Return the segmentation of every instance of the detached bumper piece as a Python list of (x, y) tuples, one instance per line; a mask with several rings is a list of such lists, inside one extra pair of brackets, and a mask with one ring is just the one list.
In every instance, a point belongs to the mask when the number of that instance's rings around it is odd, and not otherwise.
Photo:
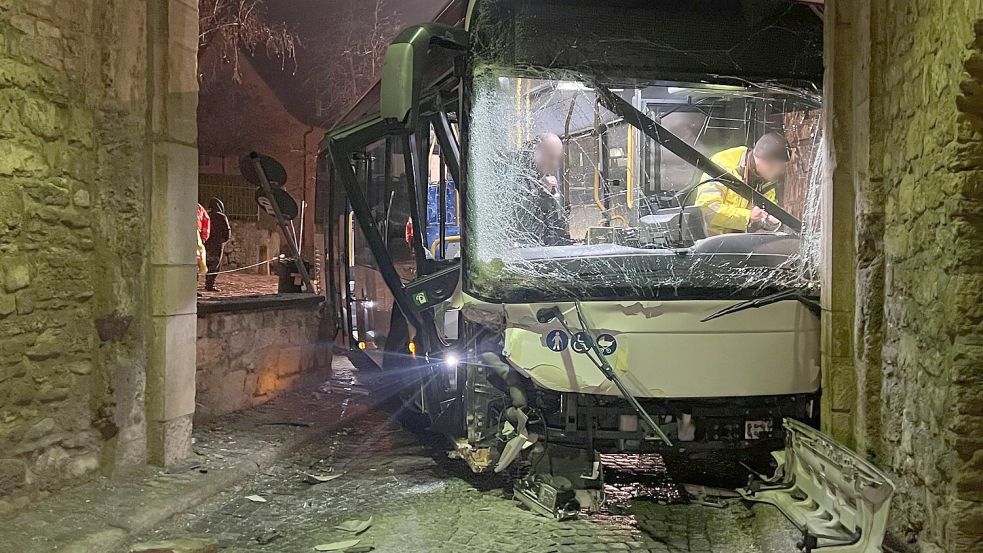
[(579, 511), (579, 505), (575, 499), (576, 492), (572, 490), (561, 490), (545, 482), (537, 482), (531, 479), (527, 479), (516, 483), (513, 489), (515, 498), (525, 505), (531, 510), (541, 515), (559, 520), (567, 520), (575, 517)]
[(896, 488), (888, 477), (857, 454), (824, 434), (792, 419), (784, 419), (786, 450), (773, 453), (779, 464), (774, 477), (752, 482), (748, 488), (738, 490), (744, 498), (750, 501), (770, 504), (778, 508), (804, 535), (799, 547), (803, 553), (819, 550), (830, 553), (881, 553), (891, 499)]

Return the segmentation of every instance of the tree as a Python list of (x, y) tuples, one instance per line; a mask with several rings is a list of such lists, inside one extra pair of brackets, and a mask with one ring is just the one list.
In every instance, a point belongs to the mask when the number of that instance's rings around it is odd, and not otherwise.
[(264, 17), (264, 8), (265, 0), (199, 0), (199, 62), (202, 55), (210, 46), (221, 48), (221, 60), (232, 65), (233, 79), (237, 83), (241, 81), (239, 58), (240, 52), (248, 52), (253, 56), (258, 48), (263, 47), (268, 55), (279, 59), (284, 68), (288, 60), (293, 61), (295, 72), (298, 38), (283, 24), (268, 24)]
[(313, 87), (318, 108), (318, 118), (327, 123), (355, 104), (358, 100), (380, 78), (386, 50), (389, 43), (401, 29), (402, 23), (394, 10), (390, 9), (386, 0), (375, 0), (368, 10), (365, 0), (341, 0), (338, 19), (347, 22), (340, 32), (328, 34), (313, 39), (310, 50), (313, 58), (308, 86)]

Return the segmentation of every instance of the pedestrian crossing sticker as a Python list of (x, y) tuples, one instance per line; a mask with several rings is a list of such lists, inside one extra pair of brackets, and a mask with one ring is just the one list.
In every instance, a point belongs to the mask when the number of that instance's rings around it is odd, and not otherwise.
[[(546, 335), (545, 342), (546, 347), (552, 351), (559, 353), (565, 351), (568, 347), (572, 348), (575, 353), (584, 354), (592, 350), (592, 337), (586, 332), (578, 332), (572, 335), (572, 336), (562, 330), (557, 329), (551, 331)], [(605, 333), (597, 336), (597, 346), (601, 353), (605, 356), (613, 355), (616, 351), (618, 346), (616, 338), (610, 334)]]
[(546, 344), (549, 349), (555, 352), (561, 352), (567, 349), (569, 342), (569, 336), (562, 330), (557, 329), (550, 332), (546, 338)]

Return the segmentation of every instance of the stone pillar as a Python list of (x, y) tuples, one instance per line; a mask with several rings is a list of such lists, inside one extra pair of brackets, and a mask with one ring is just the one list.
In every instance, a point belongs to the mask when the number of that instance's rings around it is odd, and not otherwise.
[(869, 7), (862, 3), (832, 0), (826, 5), (825, 52), (826, 66), (824, 100), (826, 115), (828, 189), (824, 195), (823, 215), (824, 219), (822, 298), (822, 367), (824, 392), (822, 410), (823, 429), (850, 447), (856, 444), (853, 435), (856, 399), (856, 384), (854, 366), (855, 271), (856, 267), (854, 211), (857, 181), (867, 178), (869, 124)]
[(192, 419), (195, 407), (196, 321), (196, 243), (195, 238), (197, 194), (197, 81), (198, 9), (196, 0), (149, 0), (148, 5), (148, 86), (150, 101), (147, 142), (148, 154), (150, 233), (149, 297), (151, 305), (147, 386), (148, 452), (151, 462), (165, 466), (191, 455)]

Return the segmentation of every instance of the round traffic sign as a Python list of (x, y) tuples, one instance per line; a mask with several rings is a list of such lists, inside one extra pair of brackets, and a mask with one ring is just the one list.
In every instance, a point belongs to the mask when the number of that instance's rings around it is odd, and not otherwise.
[[(299, 208), (297, 202), (285, 191), (279, 188), (272, 188), (271, 191), (275, 200), (277, 203), (283, 216), (287, 220), (292, 220), (298, 217), (299, 213)], [(257, 188), (255, 195), (257, 204), (267, 213), (275, 219), (276, 215), (274, 209), (262, 188)]]
[(285, 169), (282, 164), (275, 159), (269, 156), (253, 153), (242, 158), (240, 165), (240, 172), (245, 179), (250, 183), (256, 186), (261, 186), (261, 180), (255, 168), (253, 161), (254, 157), (258, 159), (263, 170), (271, 186), (275, 188), (283, 188), (287, 179), (287, 174)]

